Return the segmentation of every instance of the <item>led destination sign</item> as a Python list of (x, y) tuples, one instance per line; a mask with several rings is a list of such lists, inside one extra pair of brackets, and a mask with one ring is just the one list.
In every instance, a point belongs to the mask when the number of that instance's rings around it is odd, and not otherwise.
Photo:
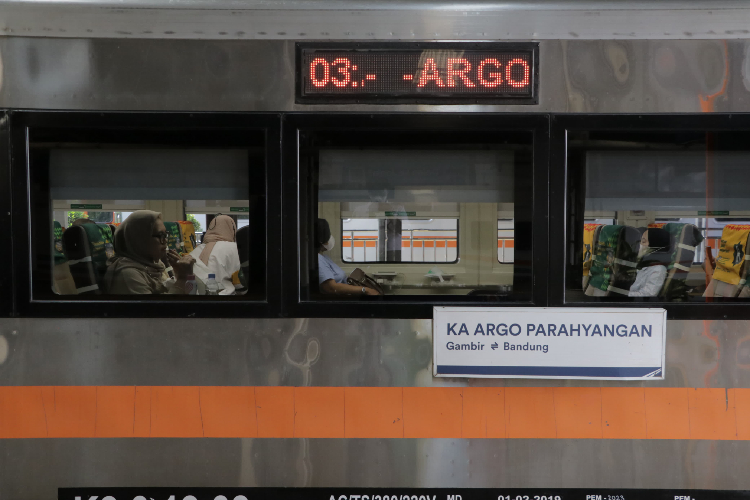
[(536, 93), (538, 44), (469, 44), (465, 46), (458, 44), (398, 44), (392, 47), (360, 45), (344, 47), (298, 46), (298, 102), (358, 102), (381, 103), (404, 102), (461, 103), (475, 102), (520, 103), (536, 104)]

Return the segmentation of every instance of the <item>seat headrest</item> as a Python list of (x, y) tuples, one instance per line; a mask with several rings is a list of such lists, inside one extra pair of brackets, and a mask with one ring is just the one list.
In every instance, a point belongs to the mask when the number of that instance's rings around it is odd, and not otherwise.
[(181, 252), (184, 245), (183, 244), (180, 226), (177, 222), (169, 222), (165, 221), (164, 224), (166, 229), (167, 235), (167, 245), (168, 249), (173, 250), (177, 252)]

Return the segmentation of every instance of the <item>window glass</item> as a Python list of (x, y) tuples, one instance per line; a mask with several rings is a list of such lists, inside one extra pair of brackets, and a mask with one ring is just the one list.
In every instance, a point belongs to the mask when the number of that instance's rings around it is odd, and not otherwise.
[(43, 131), (31, 142), (30, 171), (32, 177), (33, 235), (35, 249), (33, 294), (37, 298), (67, 297), (106, 298), (182, 297), (212, 295), (229, 300), (238, 297), (261, 299), (265, 294), (263, 256), (258, 256), (252, 264), (250, 240), (264, 253), (264, 228), (248, 226), (249, 213), (264, 221), (264, 192), (254, 190), (265, 185), (263, 135), (250, 140), (201, 134), (204, 146), (186, 136), (161, 131), (160, 141), (155, 144), (141, 141), (153, 134), (133, 134), (133, 142), (127, 142), (127, 134), (110, 141), (97, 141), (97, 131), (91, 131), (91, 141), (77, 141), (47, 140), (55, 132)]
[(746, 134), (723, 132), (627, 133), (626, 132), (571, 133), (568, 158), (571, 225), (576, 229), (568, 234), (573, 250), (569, 261), (574, 270), (568, 277), (566, 300), (713, 301), (719, 299), (740, 299), (748, 297), (746, 257), (750, 235), (750, 198), (744, 188), (750, 180), (749, 153)]
[(703, 237), (703, 240), (698, 247), (694, 256), (694, 262), (702, 265), (707, 256), (707, 249), (711, 248), (711, 258), (715, 260), (718, 256), (718, 253), (721, 246), (721, 237), (724, 230), (725, 226), (733, 224), (746, 225), (750, 225), (750, 214), (746, 217), (733, 218), (727, 217), (710, 217), (688, 218), (658, 218), (655, 223), (656, 227), (662, 227), (668, 223), (672, 223), (693, 224), (699, 229)]
[[(394, 140), (368, 145), (343, 147), (320, 147), (316, 158), (317, 174), (315, 196), (317, 212), (310, 222), (313, 226), (310, 280), (318, 288), (312, 290), (317, 299), (365, 299), (359, 280), (349, 283), (350, 279), (361, 270), (378, 283), (384, 300), (397, 300), (402, 296), (424, 295), (438, 298), (447, 296), (486, 295), (517, 298), (531, 291), (526, 287), (513, 288), (518, 270), (514, 263), (515, 224), (518, 190), (527, 189), (528, 183), (518, 181), (518, 171), (524, 177), (531, 169), (531, 134), (516, 133), (507, 138), (485, 142), (458, 141), (455, 137), (435, 137), (428, 145), (422, 136), (410, 138), (405, 134)], [(524, 203), (530, 203), (530, 192), (524, 192)], [(399, 142), (396, 148), (387, 142)]]
[(458, 219), (375, 219), (355, 219), (347, 218), (342, 220), (342, 258), (344, 262), (428, 262), (455, 263), (458, 259)]
[(514, 260), (515, 242), (514, 238), (513, 221), (512, 219), (498, 219), (498, 229), (497, 234), (498, 238), (497, 253), (498, 263), (512, 264)]

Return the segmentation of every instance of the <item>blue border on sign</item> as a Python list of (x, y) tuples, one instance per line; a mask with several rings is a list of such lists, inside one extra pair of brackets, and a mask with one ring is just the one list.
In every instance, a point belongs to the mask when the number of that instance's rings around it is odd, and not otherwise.
[(661, 367), (556, 367), (534, 366), (471, 366), (437, 365), (437, 374), (448, 375), (496, 375), (519, 376), (594, 377), (629, 378), (639, 377), (643, 378), (658, 377), (661, 373)]

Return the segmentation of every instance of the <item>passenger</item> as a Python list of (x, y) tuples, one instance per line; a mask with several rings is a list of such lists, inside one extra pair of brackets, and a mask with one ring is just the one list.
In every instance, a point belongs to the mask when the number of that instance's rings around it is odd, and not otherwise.
[(667, 273), (667, 266), (671, 260), (671, 254), (670, 235), (666, 230), (658, 228), (650, 228), (643, 232), (640, 243), (636, 268), (637, 272), (636, 278), (629, 290), (628, 297), (654, 297), (658, 295), (665, 281)]
[(346, 283), (347, 275), (342, 269), (327, 256), (322, 253), (331, 250), (334, 246), (335, 241), (331, 233), (328, 222), (324, 219), (319, 218), (317, 222), (315, 235), (318, 254), (319, 290), (325, 294), (368, 295), (379, 295), (379, 292), (369, 287), (362, 287), (350, 285)]
[(208, 273), (215, 274), (215, 280), (224, 288), (218, 293), (222, 295), (230, 295), (235, 293), (235, 287), (232, 281), (232, 275), (240, 270), (240, 262), (236, 238), (237, 231), (235, 221), (228, 215), (219, 215), (211, 221), (200, 245), (198, 245), (190, 255), (197, 260), (194, 267), (194, 274), (205, 283), (208, 279)]
[[(187, 294), (186, 279), (193, 271), (194, 259), (188, 255), (181, 257), (173, 250), (167, 251), (167, 232), (160, 213), (146, 210), (134, 211), (117, 229), (114, 236), (115, 256), (110, 260), (104, 281), (106, 292), (110, 294)], [(170, 279), (161, 260), (165, 257), (174, 271), (175, 279)]]

